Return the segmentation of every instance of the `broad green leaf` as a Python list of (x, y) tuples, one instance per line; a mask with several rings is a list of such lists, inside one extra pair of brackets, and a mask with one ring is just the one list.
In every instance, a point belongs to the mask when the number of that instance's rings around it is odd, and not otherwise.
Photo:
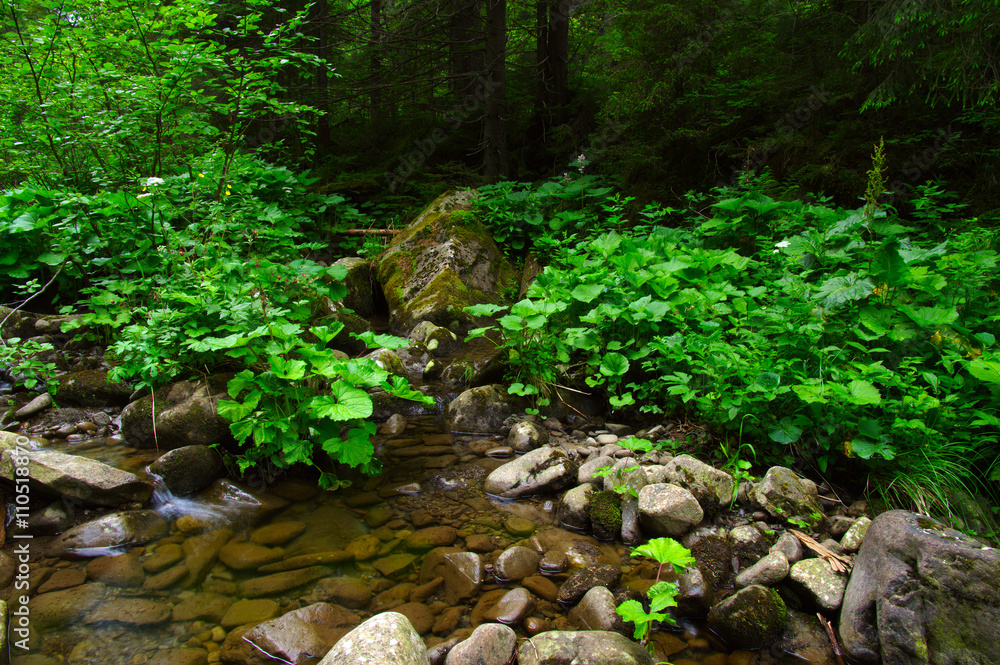
[(969, 362), (965, 365), (970, 374), (981, 381), (996, 385), (1000, 385), (1000, 362), (978, 358)]
[(318, 339), (321, 345), (325, 346), (337, 336), (344, 328), (344, 324), (338, 321), (339, 322), (333, 322), (329, 325), (321, 326), (315, 326), (309, 329)]
[(781, 381), (781, 376), (773, 372), (763, 372), (757, 376), (754, 382), (754, 386), (762, 390), (772, 392), (777, 389)]
[(616, 352), (609, 352), (603, 357), (599, 369), (602, 374), (606, 376), (623, 376), (629, 369), (630, 365), (628, 359), (620, 353)]
[(849, 398), (852, 403), (860, 405), (867, 404), (877, 405), (881, 403), (882, 399), (880, 392), (871, 382), (860, 380), (852, 380), (848, 387)]
[(823, 387), (819, 385), (805, 384), (792, 386), (793, 391), (797, 394), (802, 401), (808, 403), (827, 403), (827, 394)]
[(331, 385), (331, 394), (327, 396), (316, 396), (309, 402), (308, 410), (317, 417), (326, 418), (336, 421), (342, 421), (367, 418), (373, 414), (373, 403), (368, 394), (361, 390), (349, 386), (344, 382), (339, 382)]
[(609, 401), (610, 405), (615, 409), (619, 409), (636, 403), (632, 393), (631, 392), (627, 392), (620, 396), (610, 396)]
[(849, 275), (832, 277), (821, 284), (812, 299), (820, 301), (823, 307), (829, 309), (834, 309), (852, 301), (864, 299), (873, 293), (875, 286), (869, 278), (860, 278), (855, 272)]
[(591, 302), (603, 293), (605, 289), (604, 285), (600, 284), (580, 284), (571, 292), (571, 296), (576, 300), (587, 303)]
[(659, 581), (647, 590), (647, 594), (651, 602), (651, 611), (658, 612), (668, 608), (677, 606), (676, 597), (679, 591), (678, 583), (663, 581)]
[(905, 284), (909, 278), (910, 270), (899, 251), (900, 243), (894, 237), (885, 242), (876, 254), (871, 266), (872, 277), (877, 284), (887, 284), (890, 289)]
[(270, 367), (273, 374), (279, 378), (291, 381), (297, 381), (301, 379), (305, 376), (306, 365), (305, 361), (297, 359), (286, 359), (279, 356), (272, 356), (270, 359)]
[(899, 305), (899, 310), (901, 311), (920, 327), (937, 329), (943, 327), (948, 326), (956, 321), (959, 315), (955, 307), (943, 307), (939, 306), (931, 307), (913, 307), (907, 304)]
[(362, 333), (350, 333), (351, 336), (365, 343), (369, 349), (375, 348), (398, 349), (407, 348), (410, 344), (410, 340), (393, 335), (377, 334), (371, 331), (367, 331)]
[(686, 567), (690, 567), (696, 563), (689, 550), (672, 538), (662, 537), (652, 539), (644, 545), (633, 549), (632, 554), (651, 558), (662, 564), (672, 565), (677, 573), (682, 573)]
[(479, 304), (466, 307), (462, 310), (473, 316), (491, 316), (499, 312), (506, 311), (509, 307), (492, 304)]

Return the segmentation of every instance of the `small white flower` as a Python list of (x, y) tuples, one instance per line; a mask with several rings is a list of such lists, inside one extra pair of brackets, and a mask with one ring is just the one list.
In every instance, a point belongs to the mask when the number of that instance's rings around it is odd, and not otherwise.
[(145, 192), (145, 193), (138, 194), (136, 197), (137, 199), (147, 197), (152, 195), (153, 194), (149, 192)]
[(785, 240), (778, 243), (776, 243), (775, 247), (781, 248), (790, 246), (791, 243), (789, 241)]
[(774, 248), (773, 253), (779, 253), (779, 250)]
[(157, 177), (148, 177), (145, 182), (145, 186), (148, 187), (164, 183), (164, 179)]

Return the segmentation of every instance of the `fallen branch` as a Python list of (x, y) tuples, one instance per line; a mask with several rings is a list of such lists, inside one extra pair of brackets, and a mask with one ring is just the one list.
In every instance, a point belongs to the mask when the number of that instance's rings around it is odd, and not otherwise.
[(391, 236), (399, 234), (401, 230), (395, 229), (347, 229), (345, 230), (335, 232), (334, 235), (364, 236), (364, 235)]
[(845, 665), (841, 650), (838, 641), (830, 623), (822, 614), (818, 613), (816, 614), (821, 624), (824, 628), (830, 640), (839, 665)]
[(843, 573), (849, 573), (853, 565), (852, 559), (835, 553), (828, 549), (806, 534), (790, 528), (789, 532), (795, 536), (805, 545), (815, 552), (829, 563), (834, 572)]

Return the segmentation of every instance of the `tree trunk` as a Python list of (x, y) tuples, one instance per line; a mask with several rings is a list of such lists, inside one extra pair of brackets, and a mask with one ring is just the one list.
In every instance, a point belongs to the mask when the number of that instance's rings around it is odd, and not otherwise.
[(481, 0), (452, 0), (452, 12), (449, 35), (452, 73), (452, 88), (458, 101), (461, 102), (463, 96), (472, 94), (480, 74), (483, 70), (483, 52), (480, 41), (482, 33), (482, 13)]
[(505, 124), (506, 114), (505, 79), (506, 36), (506, 0), (486, 0), (486, 107), (483, 125), (484, 147), (484, 176), (489, 183), (496, 182), (506, 177), (508, 172), (508, 160)]
[(370, 118), (374, 127), (379, 127), (383, 116), (381, 92), (381, 87), (384, 77), (382, 69), (382, 56), (381, 51), (383, 36), (382, 11), (382, 0), (370, 0), (370, 54), (369, 58), (370, 78), (369, 102), (370, 108)]

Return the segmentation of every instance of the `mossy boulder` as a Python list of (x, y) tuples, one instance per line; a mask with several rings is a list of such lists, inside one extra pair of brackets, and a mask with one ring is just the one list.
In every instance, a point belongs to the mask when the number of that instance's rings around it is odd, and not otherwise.
[(465, 330), (475, 325), (472, 317), (462, 310), (467, 306), (483, 303), (506, 303), (506, 294), (516, 289), (517, 274), (492, 238), (468, 210), (478, 194), (474, 192), (448, 192), (437, 198), (391, 243), (379, 261), (378, 275), (390, 312), (390, 324), (395, 333), (406, 334), (420, 321), (428, 321), (442, 327)]
[(219, 376), (200, 382), (181, 381), (167, 386), (128, 405), (121, 414), (122, 435), (129, 444), (137, 448), (156, 448), (166, 450), (192, 445), (207, 445), (231, 442), (230, 423), (218, 414), (217, 405), (219, 399), (229, 399), (226, 389), (227, 377)]
[(736, 648), (753, 649), (760, 648), (772, 642), (782, 634), (788, 620), (788, 613), (784, 602), (776, 591), (759, 585), (750, 585), (715, 605), (708, 614), (708, 626), (728, 643)]
[(615, 491), (603, 490), (593, 494), (589, 509), (589, 516), (595, 538), (602, 540), (613, 540), (620, 534), (622, 523), (621, 499)]
[(345, 257), (336, 261), (335, 265), (342, 266), (347, 270), (347, 276), (341, 281), (347, 289), (347, 294), (342, 301), (344, 306), (352, 310), (358, 315), (364, 318), (371, 318), (375, 313), (376, 289), (379, 289), (374, 265), (371, 261), (358, 257)]
[(128, 404), (129, 398), (133, 390), (129, 385), (112, 381), (108, 377), (107, 372), (100, 370), (84, 370), (62, 376), (57, 380), (56, 399), (60, 404), (67, 405), (89, 407), (124, 406)]

